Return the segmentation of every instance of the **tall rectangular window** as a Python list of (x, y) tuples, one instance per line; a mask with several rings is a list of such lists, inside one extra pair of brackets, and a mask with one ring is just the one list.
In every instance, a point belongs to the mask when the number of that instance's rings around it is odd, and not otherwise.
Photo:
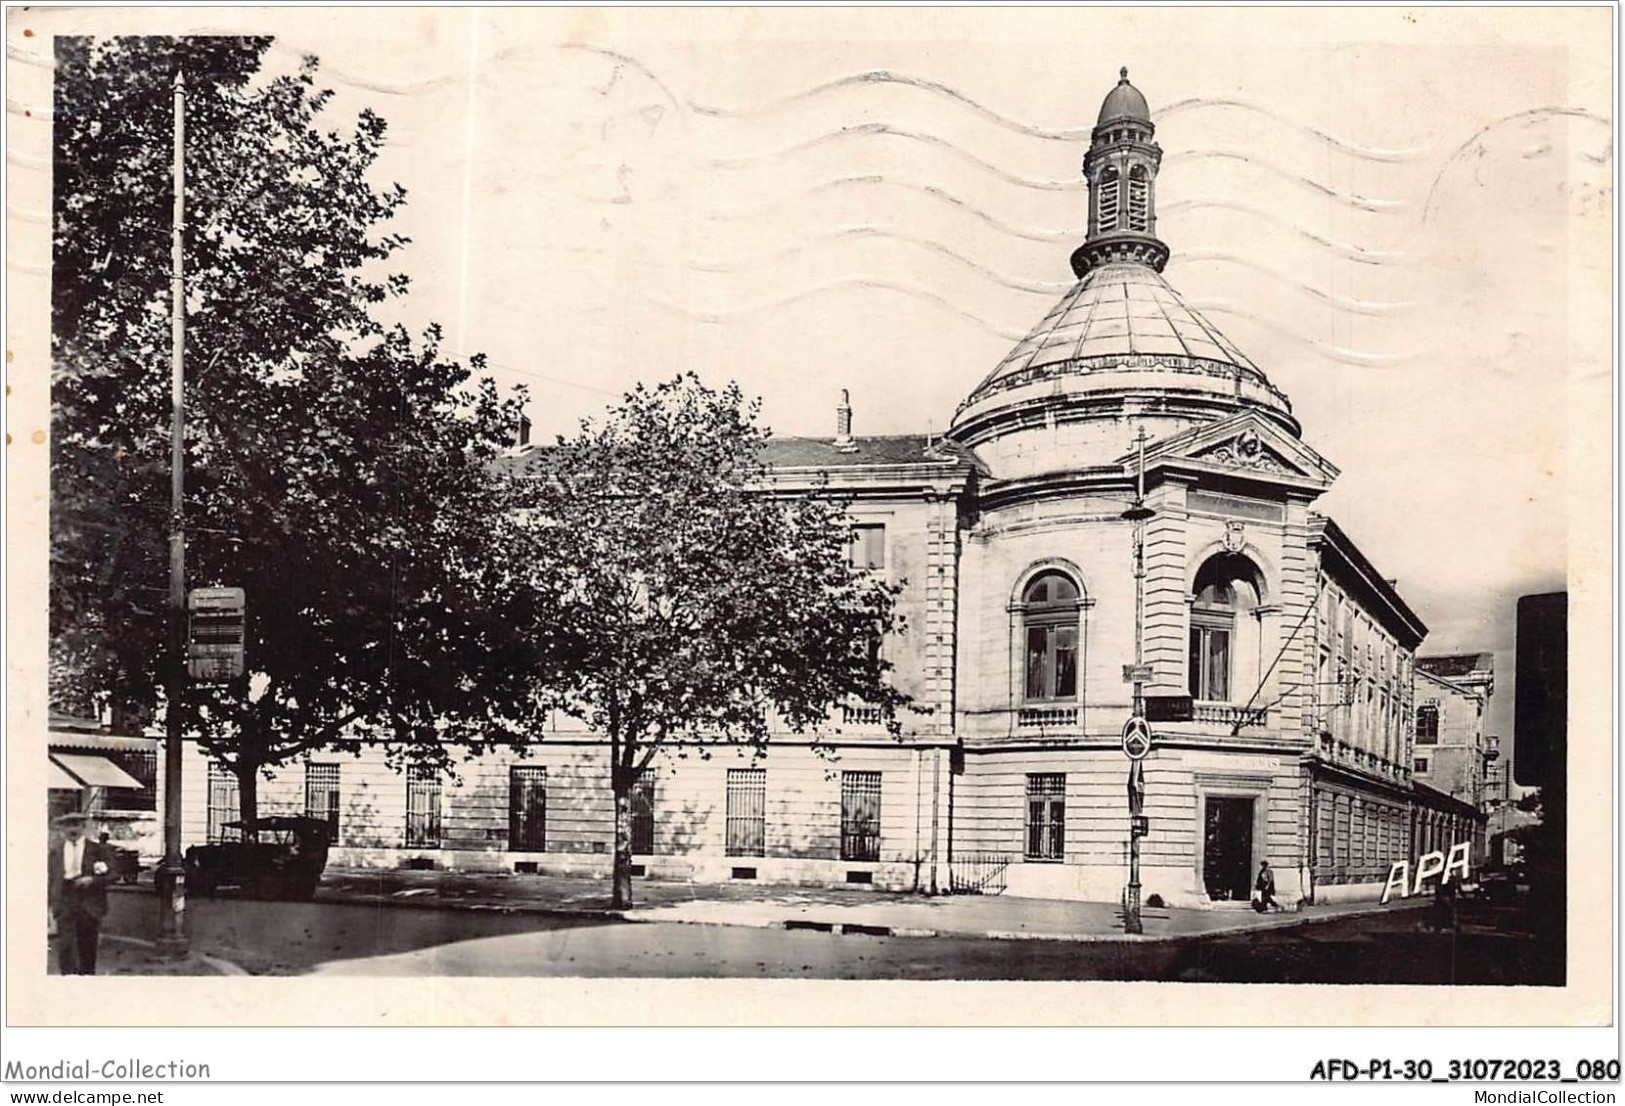
[(1190, 632), (1188, 666), (1190, 695), (1195, 699), (1221, 702), (1229, 700), (1230, 650), (1231, 633), (1229, 628), (1210, 625), (1193, 620)]
[(327, 823), (329, 843), (337, 843), (339, 839), (340, 815), (339, 783), (340, 765), (331, 763), (312, 763), (306, 765), (305, 812), (308, 817), (322, 819)]
[(234, 772), (218, 762), (210, 761), (208, 767), (207, 842), (212, 843), (241, 840), (241, 831), (234, 826), (228, 829), (228, 824), (237, 822), (240, 818), (240, 800), (239, 781)]
[(765, 856), (765, 769), (728, 769), (726, 799), (726, 856)]
[(859, 524), (852, 527), (849, 551), (849, 562), (854, 567), (868, 569), (879, 569), (885, 566), (885, 526), (881, 524)]
[(418, 848), (438, 848), (441, 843), (441, 814), (442, 782), (438, 771), (428, 766), (412, 766), (408, 771), (407, 791), (406, 846)]
[(1335, 866), (1335, 797), (1323, 790), (1318, 792), (1314, 805), (1314, 815), (1318, 837), (1318, 854), (1316, 858), (1318, 864), (1329, 867)]
[(1380, 693), (1380, 738), (1383, 760), (1394, 760), (1393, 737), (1393, 731), (1391, 717), (1391, 707), (1389, 693), (1385, 686)]
[(1439, 710), (1437, 706), (1427, 705), (1416, 709), (1416, 744), (1437, 744), (1439, 735)]
[(849, 861), (879, 861), (880, 839), (881, 773), (877, 771), (846, 771), (841, 774), (841, 859)]
[(542, 852), (546, 850), (546, 766), (528, 765), (515, 765), (510, 768), (509, 815), (509, 850), (516, 852)]
[(652, 769), (644, 769), (634, 781), (630, 796), (631, 818), (631, 848), (635, 855), (651, 855), (655, 852), (654, 811), (656, 778)]
[(1027, 680), (1026, 699), (1031, 700), (1073, 700), (1077, 693), (1077, 646), (1078, 630), (1075, 621), (1068, 625), (1027, 625)]
[(1062, 773), (1028, 774), (1026, 793), (1027, 812), (1025, 858), (1033, 860), (1060, 860), (1064, 855), (1065, 807), (1066, 775)]

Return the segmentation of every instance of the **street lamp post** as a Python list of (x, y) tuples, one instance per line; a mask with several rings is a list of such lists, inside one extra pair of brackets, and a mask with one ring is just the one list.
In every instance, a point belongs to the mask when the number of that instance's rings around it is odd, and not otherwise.
[(160, 911), (158, 948), (161, 954), (174, 957), (186, 956), (189, 944), (185, 922), (185, 885), (181, 849), (182, 757), (183, 722), (182, 709), (186, 680), (186, 619), (184, 493), (184, 392), (185, 302), (183, 233), (184, 229), (184, 185), (185, 86), (183, 74), (177, 68), (173, 96), (173, 197), (171, 277), (172, 321), (171, 378), (172, 417), (171, 438), (171, 512), (169, 574), (169, 648), (165, 663), (165, 714), (164, 857), (155, 881), (159, 894)]
[[(1148, 437), (1142, 425), (1136, 434), (1137, 456), (1137, 478), (1135, 499), (1132, 506), (1122, 513), (1122, 517), (1134, 523), (1133, 542), (1133, 569), (1135, 581), (1135, 651), (1132, 710), (1132, 718), (1144, 721), (1143, 672), (1144, 624), (1144, 523), (1154, 512), (1144, 503), (1144, 447)], [(1125, 933), (1142, 934), (1140, 863), (1141, 853), (1140, 819), (1144, 792), (1143, 773), (1139, 759), (1132, 759), (1130, 765), (1128, 785), (1130, 820), (1129, 882), (1124, 914)]]

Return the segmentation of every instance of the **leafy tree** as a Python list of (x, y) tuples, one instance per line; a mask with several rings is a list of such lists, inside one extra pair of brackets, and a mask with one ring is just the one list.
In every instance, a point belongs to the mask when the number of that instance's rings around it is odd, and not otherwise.
[(882, 635), (902, 628), (892, 585), (849, 563), (850, 521), (840, 504), (827, 496), (776, 494), (760, 456), (767, 433), (757, 425), (758, 404), (745, 404), (736, 384), (716, 393), (687, 375), (652, 388), (640, 385), (602, 419), (536, 456), (524, 495), (535, 610), (543, 613), (535, 630), (542, 695), (607, 739), (615, 814), (613, 902), (622, 908), (631, 902), (631, 795), (636, 779), (661, 749), (707, 757), (718, 744), (764, 751), (776, 716), (784, 729), (817, 739), (832, 707), (854, 698), (878, 706), (895, 734), (897, 710), (908, 700), (886, 678), (890, 667), (876, 647)]
[(308, 751), (382, 739), (397, 757), (445, 763), (448, 743), (480, 744), (519, 737), (533, 697), (528, 645), (514, 630), (515, 575), (506, 558), (509, 483), (497, 461), (518, 422), (523, 394), (503, 395), (478, 370), (442, 359), (435, 328), (418, 339), (376, 322), (373, 309), (408, 286), (382, 268), (405, 240), (385, 228), (406, 197), (399, 184), (378, 190), (369, 180), (386, 125), (365, 111), (348, 134), (326, 129), (315, 58), (282, 75), (265, 72), (269, 38), (58, 39), (54, 176), (52, 551), (53, 702), (81, 709), (91, 694), (111, 694), (117, 714), (150, 716), (159, 704), (165, 644), (169, 502), (169, 277), (173, 75), (186, 81), (187, 520), (189, 584), (239, 584), (248, 591), (248, 679), (234, 686), (191, 689), (188, 731), (238, 773), (244, 817), (256, 814), (258, 774)]

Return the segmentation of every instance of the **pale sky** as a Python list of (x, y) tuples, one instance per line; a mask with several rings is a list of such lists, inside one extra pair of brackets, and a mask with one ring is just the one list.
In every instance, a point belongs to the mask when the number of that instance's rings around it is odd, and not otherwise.
[(49, 31), (262, 31), (278, 35), (277, 64), (318, 54), (335, 127), (370, 106), (391, 124), (377, 179), (409, 189), (399, 229), (414, 240), (395, 266), (414, 277), (406, 320), (442, 322), (454, 352), (487, 352), (501, 380), (529, 383), (538, 434), (566, 430), (634, 383), (693, 369), (714, 385), (737, 378), (780, 434), (833, 434), (837, 390), (850, 388), (858, 434), (942, 431), (965, 395), (1073, 282), (1067, 256), (1083, 237), (1085, 193), (1079, 167), (1100, 102), (1124, 65), (1151, 105), (1164, 158), (1158, 183), (1159, 235), (1172, 249), (1168, 280), (1291, 396), (1306, 441), (1343, 471), (1316, 509), (1333, 515), (1431, 627), (1422, 652), (1494, 650), (1499, 676), (1489, 730), (1511, 737), (1515, 597), (1566, 586), (1576, 464), (1606, 464), (1607, 453), (1573, 443), (1572, 412), (1612, 401), (1607, 289), (1613, 206), (1608, 11), (1252, 10), (658, 11), (179, 9), (133, 13), (31, 11), (26, 42), (13, 11), (7, 44), (49, 54)]

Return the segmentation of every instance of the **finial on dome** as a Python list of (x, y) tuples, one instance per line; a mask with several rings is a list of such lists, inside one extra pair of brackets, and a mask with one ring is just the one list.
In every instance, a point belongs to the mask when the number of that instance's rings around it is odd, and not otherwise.
[(1127, 67), (1124, 66), (1120, 68), (1120, 84), (1125, 84), (1129, 82), (1129, 75)]

